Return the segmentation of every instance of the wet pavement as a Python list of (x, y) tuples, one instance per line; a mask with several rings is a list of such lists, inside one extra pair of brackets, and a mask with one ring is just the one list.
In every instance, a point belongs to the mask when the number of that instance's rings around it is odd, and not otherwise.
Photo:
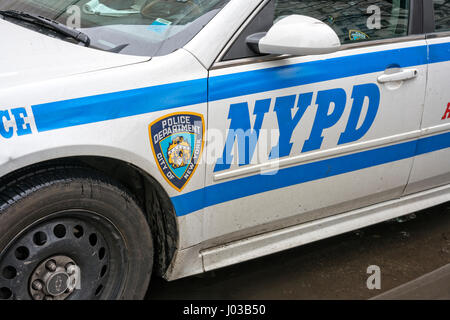
[(403, 299), (412, 300), (450, 300), (450, 264), (447, 265), (398, 287), (384, 293), (373, 298), (375, 300), (405, 300)]
[[(434, 288), (432, 280), (443, 283), (435, 278), (449, 271), (443, 267), (450, 264), (450, 201), (449, 203), (416, 213), (405, 218), (394, 220), (290, 250), (201, 275), (169, 282), (157, 278), (153, 278), (147, 299), (284, 299), (288, 300), (307, 299), (367, 299), (375, 297), (403, 285), (438, 269), (445, 270), (428, 278), (426, 289), (430, 297), (439, 298), (439, 289), (445, 293), (440, 297), (444, 299), (449, 287)], [(381, 289), (368, 290), (366, 283), (368, 278), (367, 268), (372, 265), (380, 266), (381, 276)], [(414, 283), (420, 291), (421, 286)]]

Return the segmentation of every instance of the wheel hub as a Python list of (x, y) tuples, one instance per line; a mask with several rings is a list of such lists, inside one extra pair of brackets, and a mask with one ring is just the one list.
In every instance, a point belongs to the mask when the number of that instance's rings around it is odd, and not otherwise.
[(65, 300), (75, 289), (80, 280), (81, 273), (80, 269), (72, 259), (66, 256), (54, 256), (41, 262), (31, 276), (29, 288), (31, 296), (35, 300)]

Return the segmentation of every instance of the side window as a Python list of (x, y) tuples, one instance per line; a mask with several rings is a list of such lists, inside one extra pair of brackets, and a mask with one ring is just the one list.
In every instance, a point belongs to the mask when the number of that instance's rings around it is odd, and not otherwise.
[(436, 27), (436, 31), (450, 31), (450, 0), (433, 0), (434, 6), (435, 23)]
[[(258, 56), (248, 48), (245, 39), (251, 34), (259, 32), (266, 32), (276, 22), (286, 16), (296, 14), (308, 16), (321, 20), (333, 28), (338, 35), (342, 44), (407, 36), (408, 32), (410, 11), (410, 0), (356, 0), (352, 1), (344, 0), (331, 1), (327, 0), (272, 0), (247, 27), (231, 47), (224, 57), (224, 61), (247, 57)], [(450, 0), (440, 0), (448, 3)]]
[(293, 14), (299, 14), (312, 17), (326, 23), (333, 28), (338, 35), (342, 44), (352, 43), (358, 41), (363, 41), (385, 39), (408, 35), (409, 15), (409, 0), (394, 0), (346, 1), (341, 0), (333, 1), (301, 0), (276, 0), (275, 21), (285, 16)]

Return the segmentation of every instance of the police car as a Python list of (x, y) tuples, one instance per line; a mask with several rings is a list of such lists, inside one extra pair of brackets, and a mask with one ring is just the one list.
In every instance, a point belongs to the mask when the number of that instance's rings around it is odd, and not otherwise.
[(368, 0), (364, 1), (268, 0), (95, 0), (65, 1), (7, 0), (0, 3), (0, 299), (143, 299), (152, 274), (173, 280), (234, 264), (388, 220), (450, 200), (450, 0)]

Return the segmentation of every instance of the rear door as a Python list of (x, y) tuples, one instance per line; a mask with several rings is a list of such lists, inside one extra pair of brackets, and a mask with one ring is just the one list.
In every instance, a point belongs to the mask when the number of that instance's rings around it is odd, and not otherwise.
[[(208, 116), (209, 127), (207, 177), (205, 193), (204, 239), (220, 238), (221, 242), (234, 239), (332, 215), (402, 196), (410, 173), (422, 116), (427, 72), (427, 47), (423, 36), (412, 35), (414, 11), (410, 1), (294, 1), (271, 1), (244, 27), (210, 72)], [(329, 23), (338, 34), (344, 46), (340, 52), (317, 56), (257, 56), (246, 46), (245, 40), (249, 34), (265, 31), (278, 19), (291, 14), (307, 15)], [(388, 75), (405, 73), (414, 74), (410, 79), (403, 81), (383, 81)]]
[(429, 59), (428, 78), (425, 101), (425, 108), (421, 127), (422, 131), (422, 138), (418, 144), (418, 154), (415, 159), (410, 181), (405, 192), (409, 194), (429, 189), (450, 183), (450, 84), (450, 0), (435, 0), (423, 2), (430, 7), (425, 7), (424, 13), (426, 23), (431, 29), (427, 36), (427, 42), (429, 49)]

